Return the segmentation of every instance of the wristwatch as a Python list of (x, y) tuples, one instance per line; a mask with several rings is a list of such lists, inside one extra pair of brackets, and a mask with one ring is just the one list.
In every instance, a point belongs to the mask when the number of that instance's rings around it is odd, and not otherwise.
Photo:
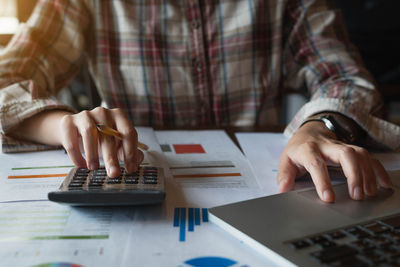
[(346, 125), (341, 120), (339, 121), (336, 116), (329, 114), (325, 114), (321, 115), (318, 115), (311, 117), (302, 123), (300, 127), (307, 123), (311, 121), (318, 121), (323, 122), (326, 127), (336, 135), (337, 139), (345, 143), (350, 144), (354, 144), (361, 136), (363, 132), (363, 130), (359, 127), (356, 129), (349, 129), (352, 128), (348, 125)]

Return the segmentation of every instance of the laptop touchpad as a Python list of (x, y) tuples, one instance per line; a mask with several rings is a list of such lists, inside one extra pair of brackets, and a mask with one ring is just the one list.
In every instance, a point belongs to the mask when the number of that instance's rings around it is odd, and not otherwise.
[(388, 189), (380, 188), (376, 197), (366, 197), (361, 201), (356, 201), (351, 199), (349, 195), (346, 183), (334, 186), (335, 196), (336, 194), (335, 203), (326, 203), (320, 200), (314, 188), (306, 191), (302, 191), (298, 193), (300, 195), (336, 211), (349, 217), (354, 218), (363, 218), (371, 216), (374, 216), (375, 212), (381, 212), (385, 213), (386, 210), (389, 214), (391, 210), (395, 211), (395, 209), (399, 207), (395, 200), (395, 194), (400, 194), (398, 189)]

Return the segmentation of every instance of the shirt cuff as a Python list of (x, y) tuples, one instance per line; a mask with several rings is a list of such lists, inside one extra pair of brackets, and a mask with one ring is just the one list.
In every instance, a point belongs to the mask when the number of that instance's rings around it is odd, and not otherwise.
[(339, 113), (355, 121), (360, 127), (366, 131), (373, 144), (378, 144), (387, 149), (400, 151), (400, 132), (400, 126), (391, 123), (371, 115), (369, 110), (360, 108), (354, 108), (355, 105), (350, 105), (346, 102), (340, 99), (326, 98), (321, 99), (317, 99), (309, 102), (302, 107), (285, 129), (284, 134), (290, 138), (307, 118), (317, 113), (326, 112), (334, 112)]
[(25, 141), (17, 140), (17, 139), (6, 136), (10, 131), (12, 129), (23, 121), (43, 111), (50, 110), (63, 110), (76, 113), (76, 110), (66, 105), (54, 97), (32, 99), (32, 95), (28, 94), (21, 84), (14, 84), (2, 89), (1, 88), (0, 99), (0, 133), (2, 136), (0, 139), (3, 153), (12, 152), (18, 152), (37, 151), (57, 148), (56, 147)]
[(8, 136), (2, 135), (0, 135), (1, 149), (2, 153), (10, 153), (29, 152), (33, 152), (49, 150), (56, 150), (64, 148), (61, 146), (55, 146), (40, 144), (38, 143), (19, 140), (16, 139)]

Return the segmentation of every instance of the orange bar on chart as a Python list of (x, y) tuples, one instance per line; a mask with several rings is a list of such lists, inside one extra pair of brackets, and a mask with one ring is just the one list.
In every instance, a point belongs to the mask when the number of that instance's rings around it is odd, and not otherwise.
[(50, 174), (32, 175), (26, 175), (12, 176), (8, 176), (8, 179), (23, 179), (40, 178), (44, 178), (61, 177), (66, 177), (67, 175), (67, 173), (62, 173), (58, 174)]

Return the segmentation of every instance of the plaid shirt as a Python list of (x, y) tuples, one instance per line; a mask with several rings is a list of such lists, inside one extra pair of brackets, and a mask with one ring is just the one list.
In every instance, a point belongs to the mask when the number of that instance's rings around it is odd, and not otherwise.
[(86, 60), (100, 95), (107, 107), (119, 107), (126, 111), (134, 125), (173, 126), (233, 125), (237, 126), (278, 124), (279, 120), (279, 100), (284, 88), (300, 89), (306, 87), (312, 96), (311, 101), (302, 108), (286, 129), (286, 134), (291, 135), (308, 116), (323, 111), (339, 112), (355, 120), (379, 142), (389, 147), (399, 147), (399, 128), (372, 115), (381, 105), (380, 98), (367, 72), (360, 64), (358, 55), (348, 42), (338, 13), (322, 0), (188, 0), (184, 1), (172, 0), (149, 1), (145, 0), (41, 0), (27, 24), (21, 26), (18, 32), (0, 56), (0, 113), (0, 130), (3, 135), (23, 120), (47, 109), (71, 109), (55, 99), (54, 95), (72, 79)]

